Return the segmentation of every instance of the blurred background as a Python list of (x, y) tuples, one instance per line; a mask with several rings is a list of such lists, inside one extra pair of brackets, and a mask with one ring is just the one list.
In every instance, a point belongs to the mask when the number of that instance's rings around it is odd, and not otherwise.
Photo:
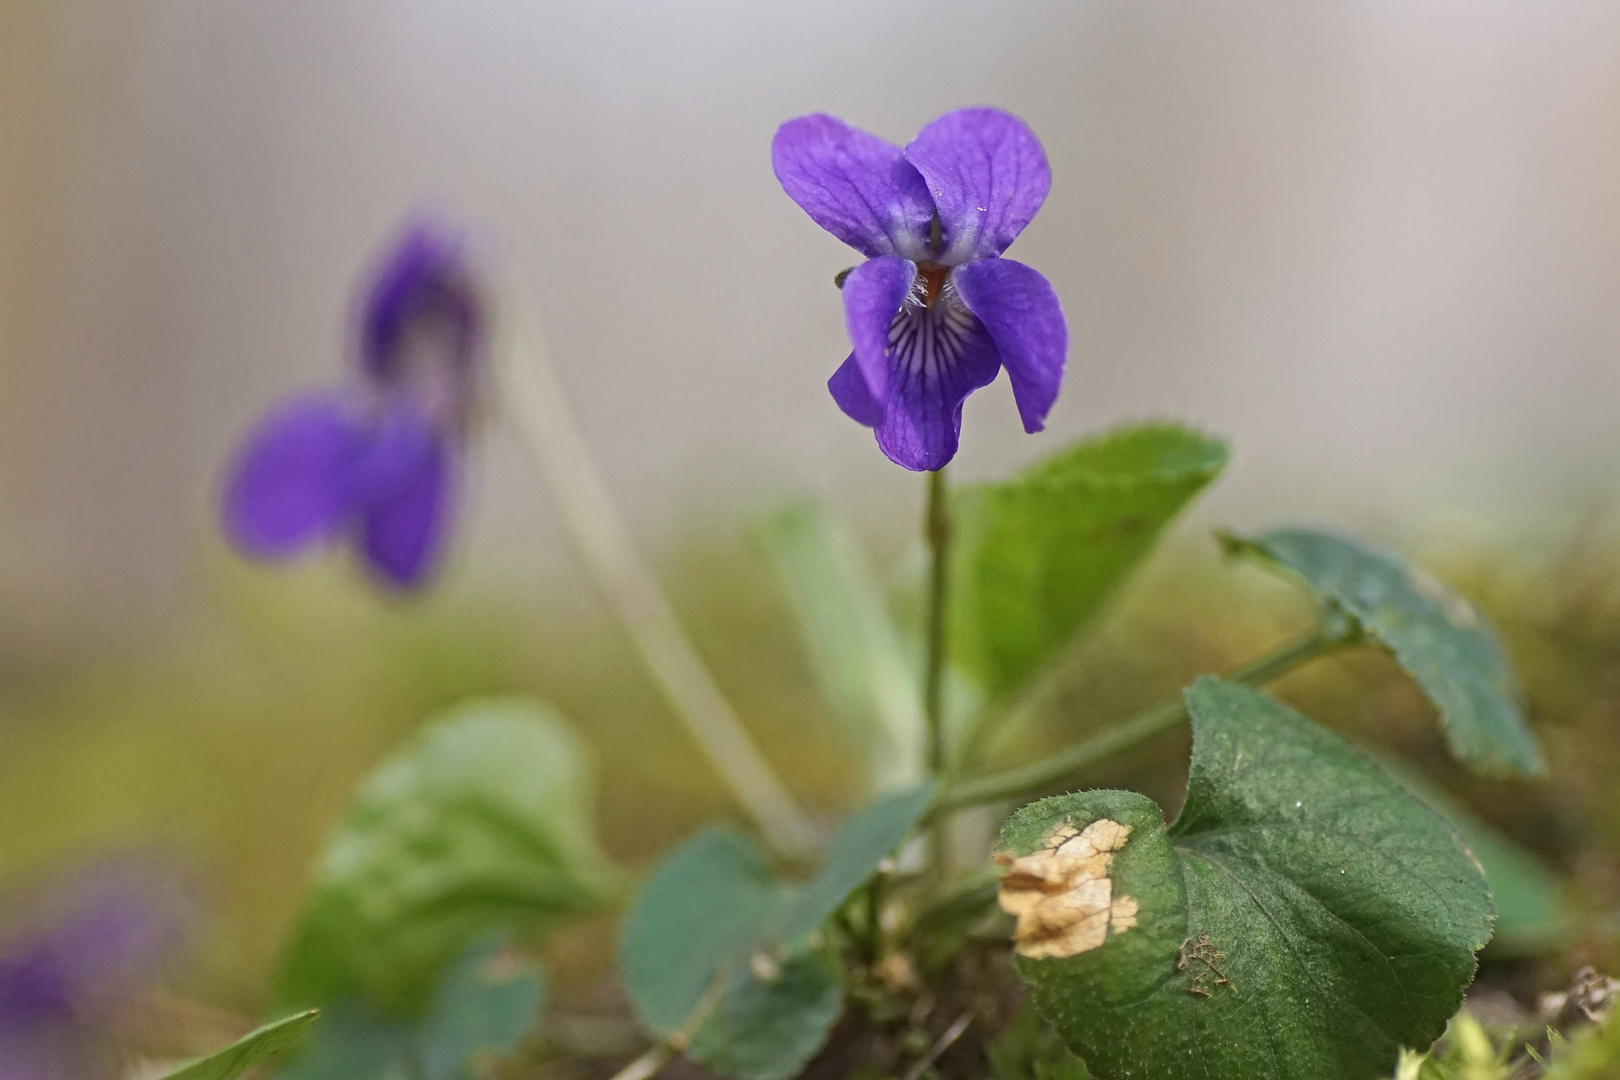
[[(6, 0), (0, 7), (0, 857), (0, 886), (77, 854), (139, 842), (177, 852), (215, 911), (189, 980), (198, 997), (250, 1009), (319, 843), (358, 777), (423, 716), (465, 695), (535, 688), (562, 705), (599, 752), (607, 846), (634, 863), (726, 805), (580, 574), (511, 429), (495, 421), (480, 435), (467, 523), (440, 587), (418, 601), (379, 598), (340, 555), (283, 573), (243, 566), (222, 547), (212, 507), (220, 464), (245, 426), (289, 390), (334, 380), (347, 362), (354, 277), (413, 208), (438, 208), (471, 221), (484, 265), (539, 314), (566, 391), (613, 493), (729, 690), (813, 804), (834, 808), (851, 789), (777, 590), (746, 540), (750, 519), (790, 498), (818, 498), (850, 522), (883, 568), (904, 565), (922, 489), (834, 407), (823, 384), (847, 349), (833, 274), (855, 258), (782, 195), (769, 169), (769, 138), (784, 118), (824, 110), (901, 143), (939, 112), (989, 102), (1021, 114), (1042, 138), (1055, 175), (1050, 199), (1011, 254), (1047, 273), (1064, 302), (1073, 336), (1069, 378), (1045, 436), (1023, 436), (1004, 381), (969, 400), (958, 476), (995, 476), (1108, 423), (1159, 416), (1190, 420), (1235, 442), (1235, 465), (1128, 599), (1097, 655), (1141, 684), (1084, 687), (1108, 716), (1162, 697), (1183, 677), (1266, 649), (1304, 610), (1256, 574), (1215, 570), (1206, 526), (1331, 517), (1401, 546), (1480, 599), (1505, 629), (1558, 775), (1557, 792), (1460, 788), (1599, 902), (1620, 902), (1620, 805), (1609, 790), (1620, 718), (1620, 568), (1610, 511), (1620, 479), (1620, 6), (1602, 1), (1280, 0), (875, 4), (867, 2), (243, 3)], [(1324, 714), (1426, 761), (1434, 740), (1420, 703), (1377, 658), (1358, 658), (1295, 688)], [(1173, 744), (1129, 765), (1149, 778), (1179, 768)]]

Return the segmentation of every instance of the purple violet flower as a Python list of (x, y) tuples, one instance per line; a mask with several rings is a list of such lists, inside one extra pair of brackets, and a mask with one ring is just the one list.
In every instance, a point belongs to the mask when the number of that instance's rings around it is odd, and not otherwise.
[(179, 882), (154, 867), (130, 860), (98, 864), (45, 891), (31, 906), (38, 912), (0, 939), (0, 1080), (111, 1080), (122, 1072), (116, 1029), (137, 994), (151, 982), (184, 939), (195, 914), (191, 899)]
[(461, 450), (475, 401), (484, 345), (484, 305), (465, 260), (459, 234), (421, 222), (406, 232), (377, 270), (359, 313), (359, 364), (350, 386), (296, 396), (273, 409), (241, 443), (226, 476), (222, 515), (227, 536), (238, 550), (257, 559), (282, 560), (338, 539), (352, 539), (368, 566), (387, 584), (404, 590), (422, 586), (438, 564), (453, 508)]
[(938, 470), (951, 460), (958, 448), (962, 403), (970, 392), (991, 382), (1004, 365), (1026, 432), (1039, 432), (1059, 391), (1067, 353), (1067, 327), (1057, 296), (1043, 275), (1023, 264), (999, 257), (1039, 210), (1050, 186), (1050, 171), (1039, 141), (1021, 120), (995, 108), (968, 108), (948, 113), (925, 126), (904, 149), (822, 113), (782, 124), (772, 143), (773, 168), (786, 193), (822, 227), (869, 258), (842, 281), (846, 323), (854, 350), (828, 382), (834, 399), (848, 416), (875, 429), (879, 446), (890, 459), (911, 470)]

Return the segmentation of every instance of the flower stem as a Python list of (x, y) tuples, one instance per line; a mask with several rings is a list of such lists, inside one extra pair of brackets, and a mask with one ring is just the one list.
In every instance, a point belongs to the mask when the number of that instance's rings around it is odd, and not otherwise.
[[(935, 813), (1023, 796), (1047, 788), (1071, 774), (1132, 747), (1175, 726), (1187, 716), (1184, 698), (1179, 696), (1107, 728), (1040, 761), (1019, 768), (966, 781), (947, 791), (935, 806)], [(1230, 680), (1258, 686), (1273, 680), (1305, 662), (1357, 641), (1356, 634), (1320, 627), (1310, 635), (1228, 675)]]
[(512, 390), (510, 406), (575, 549), (593, 579), (612, 604), (663, 694), (769, 843), (788, 854), (802, 854), (814, 849), (817, 833), (741, 723), (681, 627), (655, 575), (640, 556), (573, 421), (537, 325), (528, 318), (514, 349), (507, 350), (506, 377)]
[[(926, 765), (930, 776), (940, 777), (944, 775), (948, 758), (944, 730), (944, 684), (951, 525), (948, 485), (945, 470), (941, 468), (928, 474), (924, 534), (930, 554), (923, 703), (926, 729)], [(937, 882), (946, 877), (947, 825), (943, 818), (936, 818), (929, 833), (931, 871)]]
[(947, 757), (945, 744), (943, 710), (943, 689), (945, 665), (946, 611), (949, 584), (948, 563), (951, 527), (946, 476), (944, 468), (928, 473), (927, 504), (925, 514), (924, 531), (930, 554), (930, 573), (927, 612), (926, 661), (923, 698), (927, 737), (926, 764), (930, 774), (937, 776), (944, 772)]

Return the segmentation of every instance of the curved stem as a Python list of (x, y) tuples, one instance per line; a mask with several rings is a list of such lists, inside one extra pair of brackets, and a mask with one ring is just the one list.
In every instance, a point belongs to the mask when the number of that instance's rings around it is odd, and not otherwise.
[(815, 847), (816, 831), (748, 734), (682, 629), (655, 575), (641, 558), (572, 419), (537, 326), (529, 325), (509, 357), (505, 374), (511, 388), (510, 406), (578, 555), (619, 616), (663, 694), (769, 843), (786, 852), (799, 855)]
[[(1082, 769), (1121, 752), (1175, 726), (1187, 717), (1185, 701), (1179, 696), (1109, 727), (1044, 759), (1019, 768), (967, 781), (947, 791), (935, 806), (935, 813), (1017, 797), (1049, 786)], [(1354, 643), (1355, 635), (1319, 628), (1309, 636), (1226, 676), (1232, 680), (1256, 686), (1273, 680), (1296, 667), (1327, 652)]]

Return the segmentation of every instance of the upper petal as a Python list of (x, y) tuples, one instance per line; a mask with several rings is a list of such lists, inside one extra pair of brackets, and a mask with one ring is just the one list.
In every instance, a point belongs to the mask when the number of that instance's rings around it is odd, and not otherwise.
[(917, 271), (915, 263), (896, 257), (880, 257), (871, 259), (853, 269), (845, 279), (842, 291), (847, 330), (854, 350), (853, 356), (865, 378), (872, 397), (881, 402), (886, 401), (889, 391), (890, 362), (887, 357), (890, 327), (913, 286)]
[(935, 471), (949, 462), (957, 452), (964, 399), (974, 390), (992, 382), (1001, 366), (995, 345), (977, 318), (953, 301), (942, 299), (930, 307), (907, 305), (893, 325), (888, 359), (891, 366), (890, 387), (883, 422), (875, 428), (879, 447), (892, 461), (914, 471)]
[(337, 532), (351, 508), (350, 473), (369, 443), (366, 431), (353, 407), (339, 395), (297, 397), (274, 410), (242, 441), (228, 470), (224, 487), (223, 520), (227, 536), (241, 551), (259, 558), (284, 558)]
[(1066, 364), (1068, 341), (1066, 322), (1058, 299), (1050, 283), (1036, 270), (1013, 260), (998, 258), (971, 262), (954, 269), (952, 276), (958, 295), (986, 327), (1006, 368), (1026, 432), (1039, 432), (1060, 388)]
[(388, 383), (415, 373), (402, 369), (409, 367), (414, 339), (425, 339), (437, 362), (453, 370), (454, 374), (464, 379), (482, 347), (484, 303), (466, 261), (463, 236), (449, 226), (423, 218), (412, 223), (388, 251), (370, 277), (360, 318), (360, 348), (365, 373)]
[(372, 501), (364, 510), (361, 544), (367, 563), (386, 583), (402, 589), (415, 589), (423, 584), (437, 565), (451, 509), (452, 495), (452, 451), (442, 439), (434, 439), (411, 473), (399, 477), (399, 483), (389, 493)]
[(1050, 187), (1051, 176), (1045, 153), (1032, 131), (1018, 118), (997, 108), (967, 108), (948, 113), (925, 126), (903, 152), (925, 180), (943, 230), (944, 252), (937, 260), (948, 265), (998, 255), (1008, 247), (1039, 210)]
[(773, 171), (787, 194), (821, 226), (867, 256), (925, 257), (934, 205), (922, 178), (897, 146), (825, 114), (813, 114), (788, 121), (779, 128), (772, 142)]

